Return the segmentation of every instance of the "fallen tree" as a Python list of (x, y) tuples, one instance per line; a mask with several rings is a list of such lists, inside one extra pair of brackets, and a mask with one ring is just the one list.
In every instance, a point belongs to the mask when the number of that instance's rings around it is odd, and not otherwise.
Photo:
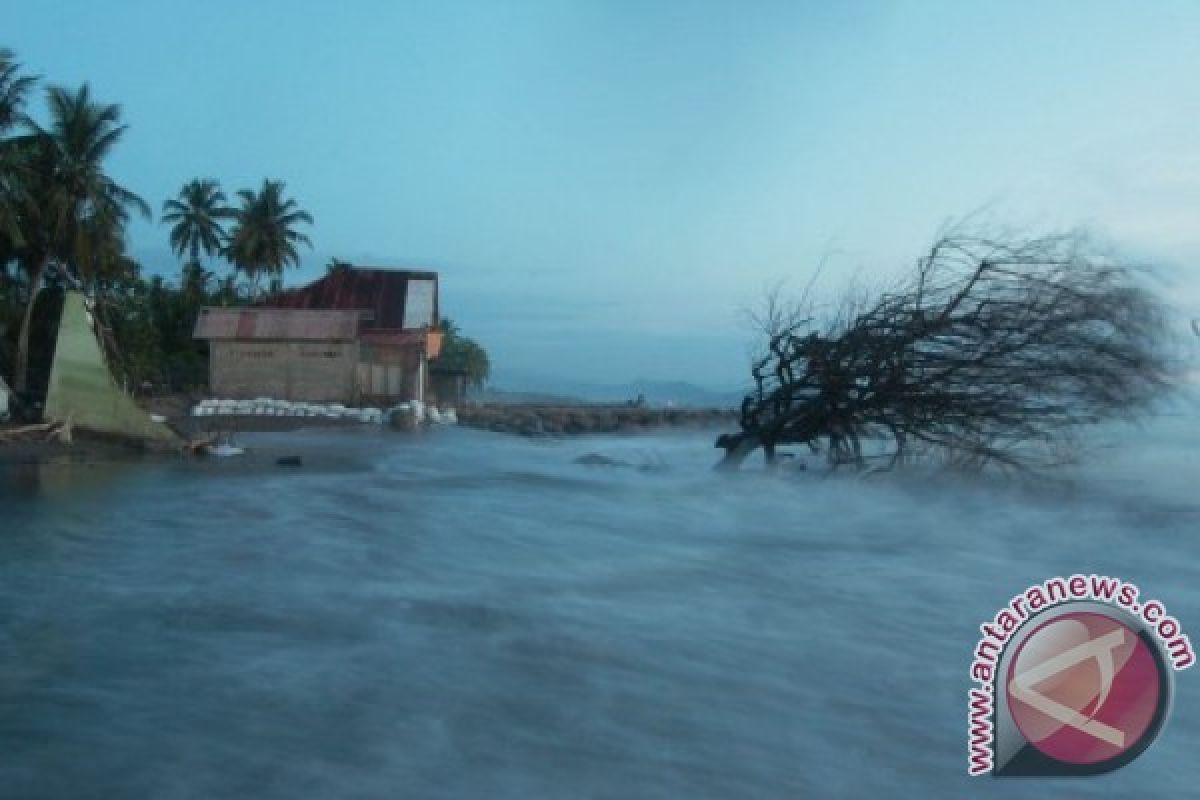
[(977, 469), (988, 465), (1025, 471), (1061, 462), (1073, 453), (1074, 434), (1082, 425), (1143, 412), (1168, 383), (1165, 312), (1154, 296), (1140, 285), (1138, 269), (1120, 264), (1077, 234), (1000, 241), (986, 237), (950, 234), (939, 239), (906, 279), (872, 297), (849, 298), (823, 325), (810, 313), (782, 309), (775, 301), (764, 318), (766, 348), (752, 369), (755, 388), (742, 403), (739, 432), (721, 436), (716, 444), (727, 451), (723, 465), (735, 465), (759, 447), (772, 462), (777, 446), (800, 443), (825, 452), (832, 465), (866, 466), (865, 440), (881, 442), (879, 456), (889, 468), (915, 452)]

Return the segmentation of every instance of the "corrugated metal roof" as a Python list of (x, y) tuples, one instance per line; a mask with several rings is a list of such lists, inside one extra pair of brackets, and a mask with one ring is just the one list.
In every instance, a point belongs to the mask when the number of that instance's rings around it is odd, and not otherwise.
[(217, 340), (274, 340), (351, 341), (356, 338), (362, 314), (358, 311), (338, 310), (315, 311), (311, 310), (203, 308), (198, 317), (194, 332), (194, 338)]
[(376, 268), (347, 267), (337, 269), (307, 286), (278, 293), (260, 302), (259, 306), (268, 308), (365, 310), (373, 313), (371, 319), (363, 324), (364, 329), (377, 328), (396, 330), (407, 329), (411, 330), (423, 328), (428, 322), (405, 319), (406, 307), (411, 310), (415, 306), (407, 302), (410, 282), (429, 281), (433, 282), (432, 323), (438, 320), (437, 273), (429, 271), (399, 270)]

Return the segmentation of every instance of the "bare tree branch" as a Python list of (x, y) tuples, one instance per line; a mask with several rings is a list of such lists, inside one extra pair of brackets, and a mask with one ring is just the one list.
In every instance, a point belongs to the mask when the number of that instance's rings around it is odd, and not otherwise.
[[(862, 442), (869, 438), (890, 441), (889, 461), (895, 465), (914, 447), (963, 467), (995, 466), (1023, 470), (1060, 464), (1072, 451), (1073, 433), (1080, 425), (1142, 412), (1168, 383), (1169, 365), (1165, 350), (1166, 314), (1157, 300), (1137, 283), (1137, 270), (1114, 261), (1077, 234), (1006, 240), (949, 233), (938, 240), (906, 280), (873, 296), (848, 296), (824, 326), (817, 326), (810, 316), (767, 316), (765, 353), (752, 367), (755, 389), (742, 403), (741, 432), (718, 439), (733, 464), (760, 445), (771, 458), (777, 445), (803, 443), (817, 450), (824, 441), (831, 462), (864, 465)], [(770, 297), (769, 310), (785, 307), (779, 297)]]

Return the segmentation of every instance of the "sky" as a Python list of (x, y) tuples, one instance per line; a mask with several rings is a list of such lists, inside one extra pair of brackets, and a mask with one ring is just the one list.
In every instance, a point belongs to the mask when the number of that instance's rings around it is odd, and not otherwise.
[[(312, 248), (286, 280), (295, 285), (319, 276), (332, 256), (360, 265), (430, 268), (440, 272), (442, 311), (489, 349), (499, 386), (534, 375), (607, 383), (654, 377), (725, 389), (745, 383), (753, 337), (744, 315), (779, 281), (797, 293), (824, 262), (817, 291), (835, 295), (847, 282), (873, 282), (907, 269), (944, 225), (964, 218), (1037, 232), (1085, 225), (1161, 268), (1164, 293), (1187, 314), (1200, 305), (1200, 2), (1082, 0), (769, 2), (526, 0), (522, 2), (279, 1), (59, 0), (8, 8), (0, 42), (50, 83), (72, 86), (87, 81), (99, 99), (120, 104), (130, 129), (110, 161), (110, 173), (157, 208), (192, 177), (215, 177), (229, 193), (277, 178), (315, 219)], [(164, 225), (145, 221), (132, 227), (130, 249), (149, 271), (178, 275)]]

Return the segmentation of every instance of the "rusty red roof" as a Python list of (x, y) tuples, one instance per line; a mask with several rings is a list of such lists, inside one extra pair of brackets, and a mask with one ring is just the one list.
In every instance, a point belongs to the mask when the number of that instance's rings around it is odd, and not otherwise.
[(216, 308), (205, 308), (200, 311), (194, 331), (194, 338), (216, 340), (272, 340), (353, 341), (358, 333), (362, 312), (343, 310), (320, 311), (306, 310)]
[(416, 330), (436, 325), (438, 318), (437, 272), (357, 267), (337, 268), (306, 286), (278, 293), (260, 302), (261, 307), (294, 309), (361, 310), (371, 312), (371, 317), (363, 323), (363, 329)]

